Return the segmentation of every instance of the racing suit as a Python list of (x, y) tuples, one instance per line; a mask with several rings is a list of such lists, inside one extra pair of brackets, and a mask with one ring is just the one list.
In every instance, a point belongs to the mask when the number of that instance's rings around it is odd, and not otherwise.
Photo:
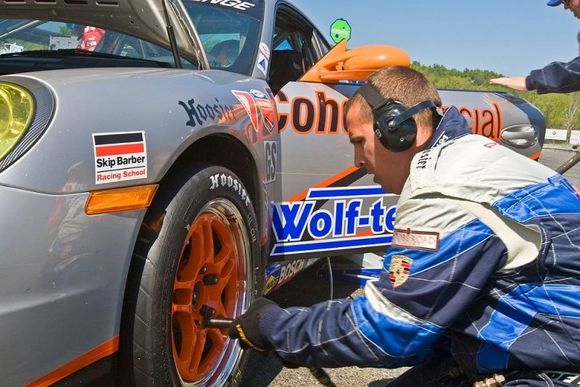
[(442, 118), (426, 150), (415, 155), (409, 176), (399, 199), (392, 244), (385, 255), (383, 271), (379, 279), (366, 284), (364, 296), (354, 299), (332, 300), (306, 308), (272, 308), (265, 310), (259, 323), (259, 329), (286, 362), (326, 367), (353, 365), (391, 368), (416, 365), (434, 358), (452, 358), (464, 372), (476, 378), (482, 375), (519, 369), (560, 370), (580, 366), (580, 200), (570, 183), (550, 169), (479, 135), (470, 134), (467, 122), (455, 107), (451, 107)]
[[(541, 69), (531, 71), (525, 80), (527, 90), (535, 90), (538, 94), (553, 93), (566, 93), (580, 90), (580, 55), (568, 63), (560, 62), (553, 62)], [(580, 47), (580, 31), (577, 36)]]

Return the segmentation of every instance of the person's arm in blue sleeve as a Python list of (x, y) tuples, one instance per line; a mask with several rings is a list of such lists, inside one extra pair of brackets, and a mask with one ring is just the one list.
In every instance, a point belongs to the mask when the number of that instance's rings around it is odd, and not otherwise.
[(568, 63), (558, 62), (553, 62), (541, 69), (531, 71), (529, 75), (525, 77), (521, 76), (496, 78), (490, 80), (490, 84), (505, 86), (520, 91), (530, 91), (535, 90), (538, 94), (553, 93), (567, 93), (580, 90), (580, 57), (577, 57)]
[(536, 90), (537, 94), (552, 93), (567, 93), (580, 90), (580, 57), (577, 57), (568, 63), (558, 62), (553, 62), (541, 69), (531, 71), (529, 75), (525, 79), (526, 86), (527, 90)]
[(437, 234), (438, 246), (434, 252), (417, 248), (391, 247), (385, 257), (383, 273), (378, 281), (366, 283), (365, 296), (353, 300), (340, 300), (321, 303), (308, 308), (267, 308), (260, 318), (260, 331), (280, 357), (290, 363), (314, 366), (335, 367), (351, 365), (395, 368), (417, 364), (433, 355), (434, 344), (444, 341), (444, 334), (457, 318), (461, 317), (505, 257), (505, 246), (490, 229), (465, 211), (453, 207), (442, 210), (439, 199), (410, 200), (397, 214), (403, 213), (397, 222), (407, 228), (410, 224), (405, 221), (405, 213), (413, 214), (413, 220), (421, 219), (421, 224), (410, 228)]

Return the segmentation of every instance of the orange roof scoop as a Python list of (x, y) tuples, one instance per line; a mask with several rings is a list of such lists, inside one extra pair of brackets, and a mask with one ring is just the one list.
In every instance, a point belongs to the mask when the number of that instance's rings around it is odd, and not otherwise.
[(364, 81), (374, 72), (382, 67), (391, 66), (404, 66), (409, 67), (411, 64), (411, 59), (407, 52), (397, 47), (385, 45), (370, 45), (358, 47), (350, 50), (346, 49), (346, 40), (343, 40), (334, 47), (299, 80), (306, 82), (335, 83), (342, 81)]

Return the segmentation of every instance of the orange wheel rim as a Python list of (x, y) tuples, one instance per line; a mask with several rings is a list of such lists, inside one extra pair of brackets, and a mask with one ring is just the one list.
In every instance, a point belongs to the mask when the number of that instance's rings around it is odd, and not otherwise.
[(172, 320), (172, 343), (173, 357), (180, 377), (188, 383), (202, 380), (218, 367), (230, 342), (225, 329), (204, 328), (201, 323), (208, 310), (213, 312), (214, 317), (232, 317), (239, 310), (238, 303), (240, 288), (240, 275), (244, 275), (243, 260), (243, 251), (240, 247), (240, 234), (237, 227), (231, 223), (231, 219), (218, 212), (208, 210), (197, 217), (189, 229), (181, 251), (181, 255), (174, 282), (171, 310)]

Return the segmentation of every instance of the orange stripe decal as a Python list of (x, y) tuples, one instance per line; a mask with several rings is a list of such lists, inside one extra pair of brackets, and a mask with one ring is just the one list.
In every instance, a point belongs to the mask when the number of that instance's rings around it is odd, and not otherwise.
[(371, 230), (370, 229), (358, 233), (353, 236), (356, 238), (371, 236), (379, 235), (381, 234), (376, 234)]
[(143, 143), (135, 143), (137, 144), (117, 145), (99, 146), (95, 148), (96, 150), (96, 156), (99, 157), (115, 155), (127, 154), (136, 153), (144, 153), (145, 149)]
[[(322, 188), (327, 187), (345, 177), (359, 170), (356, 166), (352, 166), (339, 173), (317, 184), (311, 188)], [(307, 195), (310, 188), (306, 190), (286, 200), (288, 202), (301, 201), (305, 199)]]
[(112, 354), (118, 351), (119, 343), (119, 337), (116, 336), (66, 364), (47, 375), (35, 381), (28, 384), (27, 387), (49, 386), (87, 366)]

